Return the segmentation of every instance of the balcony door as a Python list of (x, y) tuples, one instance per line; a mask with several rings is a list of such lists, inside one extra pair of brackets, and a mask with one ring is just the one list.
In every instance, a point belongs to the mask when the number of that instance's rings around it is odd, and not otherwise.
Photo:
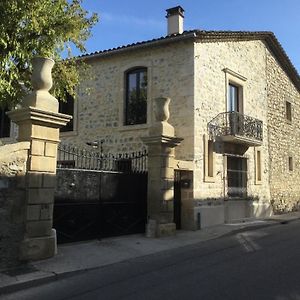
[(228, 92), (228, 112), (235, 112), (242, 113), (242, 104), (241, 93), (240, 89), (242, 89), (236, 85), (229, 83)]
[(237, 135), (235, 134), (242, 135), (243, 133), (243, 116), (242, 111), (243, 113), (242, 92), (242, 87), (240, 87), (231, 83), (229, 83), (228, 90), (228, 115), (229, 127), (229, 131), (231, 135)]

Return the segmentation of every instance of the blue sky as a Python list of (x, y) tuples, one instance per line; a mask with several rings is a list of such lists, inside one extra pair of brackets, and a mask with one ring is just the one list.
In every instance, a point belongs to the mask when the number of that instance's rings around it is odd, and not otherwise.
[(166, 14), (165, 9), (179, 5), (185, 9), (184, 30), (194, 29), (213, 30), (239, 30), (262, 31), (273, 31), (300, 74), (300, 0), (183, 0), (179, 1), (167, 0), (122, 0), (83, 0), (83, 6), (88, 10), (92, 12), (97, 12), (100, 17), (99, 23), (92, 30), (93, 35), (86, 44), (87, 52), (93, 52), (127, 44), (159, 37), (166, 35)]

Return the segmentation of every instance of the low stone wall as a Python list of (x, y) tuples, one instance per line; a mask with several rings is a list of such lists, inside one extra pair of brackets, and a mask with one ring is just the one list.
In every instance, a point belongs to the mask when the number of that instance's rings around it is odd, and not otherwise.
[(25, 225), (24, 219), (25, 213), (26, 198), (24, 185), (28, 152), (30, 146), (30, 142), (22, 142), (3, 146), (0, 146), (0, 259), (0, 269), (11, 267), (18, 265), (21, 262), (18, 260), (20, 243), (24, 237)]

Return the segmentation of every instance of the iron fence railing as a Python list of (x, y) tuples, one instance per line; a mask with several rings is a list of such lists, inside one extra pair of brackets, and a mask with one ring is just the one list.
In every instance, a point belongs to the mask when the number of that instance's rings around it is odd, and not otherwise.
[(259, 141), (263, 141), (263, 122), (257, 119), (237, 112), (224, 112), (219, 114), (213, 119), (208, 123), (208, 129), (209, 133), (212, 138), (229, 135), (234, 136), (240, 136), (252, 139)]
[(75, 146), (64, 144), (59, 144), (58, 149), (57, 168), (71, 168), (93, 170), (113, 171), (120, 172), (135, 172), (142, 173), (147, 172), (147, 161), (148, 155), (147, 150), (139, 151), (128, 153), (112, 154), (114, 153), (104, 153), (93, 151), (86, 149), (79, 148)]

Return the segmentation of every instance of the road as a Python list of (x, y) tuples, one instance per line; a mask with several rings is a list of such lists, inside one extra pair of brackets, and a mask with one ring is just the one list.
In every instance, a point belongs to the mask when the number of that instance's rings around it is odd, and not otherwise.
[(2, 296), (1, 300), (39, 299), (43, 300), (82, 299), (99, 299), (103, 300), (120, 299), (143, 299), (203, 299), (207, 300), (230, 299), (249, 299), (253, 300), (268, 299), (285, 300), (300, 299), (300, 220), (287, 224), (282, 224), (249, 231), (242, 232), (205, 242), (130, 260), (123, 262), (92, 270), (47, 284)]

